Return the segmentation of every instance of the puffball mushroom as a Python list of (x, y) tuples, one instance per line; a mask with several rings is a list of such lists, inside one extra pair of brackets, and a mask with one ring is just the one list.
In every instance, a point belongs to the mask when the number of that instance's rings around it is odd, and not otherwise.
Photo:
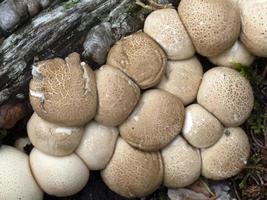
[(96, 77), (98, 96), (98, 107), (96, 115), (95, 120), (99, 123), (110, 126), (116, 126), (122, 123), (128, 116), (132, 111), (137, 103), (139, 99), (140, 94), (140, 90), (138, 86), (126, 75), (118, 69), (105, 65), (100, 68), (101, 69), (96, 71)]
[(162, 156), (164, 167), (164, 178), (163, 180), (164, 186), (174, 188), (180, 187), (184, 187), (189, 185), (196, 181), (200, 175), (201, 171), (201, 158), (199, 150), (194, 148), (185, 141), (181, 136), (177, 136), (169, 145), (162, 149)]
[(202, 79), (203, 73), (202, 65), (201, 64), (195, 56), (187, 60), (175, 61), (168, 61), (166, 71), (160, 83), (157, 87), (158, 88), (162, 89), (171, 93), (178, 97), (182, 101), (184, 105), (186, 105), (192, 102), (196, 98), (198, 90), (200, 84)]
[(206, 149), (202, 149), (201, 155), (202, 159), (202, 175), (209, 179), (218, 180), (226, 179), (231, 177), (239, 173), (245, 166), (248, 159), (250, 150), (250, 146), (248, 138), (245, 132), (239, 127), (233, 128), (226, 128), (222, 137), (216, 144), (211, 147)]
[(223, 133), (224, 128), (220, 121), (210, 113), (201, 106), (198, 104), (192, 104), (185, 108), (185, 118), (184, 125), (182, 131), (183, 135), (188, 142), (193, 146), (199, 148), (206, 148), (213, 145), (214, 144), (219, 140)]
[(150, 37), (145, 33), (141, 32), (137, 32), (120, 40), (116, 42), (109, 52), (107, 59), (107, 64), (111, 66), (119, 68), (138, 84), (141, 89), (145, 89), (149, 88), (158, 84), (165, 71), (167, 59), (165, 53), (157, 43)]
[(30, 166), (28, 160), (28, 156), (24, 153), (18, 150), (13, 147), (2, 145), (0, 149), (0, 169), (1, 167), (0, 174), (0, 199), (7, 200), (43, 200), (43, 193), (37, 184), (31, 172)]
[(153, 151), (158, 150), (165, 146), (169, 143), (178, 135), (182, 128), (184, 120), (184, 107), (181, 101), (175, 96), (165, 91), (158, 89), (153, 89), (147, 91), (143, 93), (141, 98), (138, 104), (135, 109), (124, 123), (119, 126), (120, 135), (124, 140), (133, 146), (142, 150)]
[(209, 57), (218, 55), (226, 50), (232, 46), (239, 36), (240, 30), (240, 18), (238, 9), (230, 1), (226, 0), (181, 0), (178, 8), (178, 12), (181, 19), (195, 47), (197, 52), (202, 55)]
[(96, 123), (98, 122), (91, 121), (85, 128), (85, 132), (80, 144), (76, 150), (76, 154), (84, 161), (90, 170), (100, 170), (104, 168), (112, 157), (117, 139), (119, 133), (117, 128), (116, 127), (106, 126)]
[(153, 38), (165, 51), (169, 59), (174, 60), (179, 60), (186, 59), (192, 57), (195, 52), (194, 47), (189, 36), (188, 35), (178, 15), (177, 11), (174, 9), (160, 9), (151, 13), (146, 19), (144, 25), (144, 32)]
[(159, 152), (144, 152), (134, 148), (127, 144), (123, 139), (119, 138), (117, 142), (114, 154), (110, 161), (104, 170), (101, 171), (101, 175), (103, 180), (108, 187), (113, 191), (123, 196), (128, 198), (139, 197), (143, 197), (148, 195), (155, 191), (160, 185), (162, 181), (163, 175), (163, 165), (161, 156)]
[(34, 65), (32, 70), (33, 78), (30, 83), (30, 102), (35, 112), (44, 120), (64, 126), (79, 126), (83, 125), (89, 121), (95, 116), (97, 105), (97, 94), (94, 73), (85, 62), (80, 62), (80, 56), (76, 53), (72, 53), (64, 60), (60, 58), (57, 58), (39, 62), (36, 66)]
[(24, 138), (20, 138), (15, 141), (14, 146), (14, 147), (22, 152), (25, 152), (24, 148), (28, 145), (31, 145), (31, 142), (28, 137), (22, 137)]
[(84, 132), (84, 127), (63, 127), (56, 124), (51, 123), (42, 119), (35, 112), (28, 121), (27, 128), (28, 136), (33, 145), (38, 149), (47, 154), (57, 156), (65, 156), (73, 153), (78, 146), (81, 140), (82, 136)]
[(248, 80), (235, 70), (230, 68), (224, 67), (216, 67), (209, 70), (204, 74), (203, 79), (198, 92), (197, 98), (197, 102), (201, 105), (207, 110), (218, 118), (224, 125), (228, 127), (241, 125), (249, 116), (252, 110), (254, 102), (254, 98), (252, 89), (250, 84)]
[(55, 196), (62, 197), (69, 196), (75, 194), (81, 190), (86, 184), (89, 178), (89, 170), (80, 158), (76, 154), (72, 154), (64, 157), (56, 157), (48, 155), (34, 148), (30, 154), (30, 163), (32, 171), (36, 180), (41, 188), (47, 193)]

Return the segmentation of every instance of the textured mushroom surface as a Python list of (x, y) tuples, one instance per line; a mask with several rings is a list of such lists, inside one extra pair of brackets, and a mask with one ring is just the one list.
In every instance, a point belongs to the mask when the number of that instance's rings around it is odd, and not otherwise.
[(198, 103), (206, 109), (213, 114), (226, 126), (238, 126), (242, 124), (249, 116), (252, 110), (254, 102), (254, 98), (252, 89), (250, 84), (248, 80), (241, 75), (240, 73), (233, 69), (225, 67), (216, 67), (211, 69), (204, 74), (203, 79), (198, 92), (197, 99)]
[(181, 101), (175, 96), (165, 91), (159, 89), (147, 90), (149, 91), (144, 92), (136, 108), (128, 118), (119, 128), (120, 133), (122, 138), (135, 147), (140, 149), (145, 150), (151, 151), (158, 150), (165, 146), (178, 135), (182, 128), (184, 121), (184, 107)]
[(98, 107), (97, 112), (95, 118), (96, 121), (102, 124), (110, 126), (116, 126), (122, 123), (128, 116), (132, 111), (137, 103), (139, 99), (140, 94), (140, 90), (138, 86), (126, 75), (117, 68), (114, 68), (107, 65), (103, 65), (100, 69), (96, 71), (96, 77), (98, 97)]
[(144, 32), (146, 33), (159, 43), (166, 53), (169, 59), (176, 60), (186, 59), (192, 57), (195, 52), (194, 47), (189, 36), (188, 35), (180, 19), (176, 10), (174, 9), (160, 9), (151, 13), (146, 19), (144, 26)]
[(178, 12), (181, 19), (186, 28), (195, 47), (197, 52), (202, 55), (208, 57), (217, 55), (221, 53), (231, 47), (237, 39), (239, 35), (240, 31), (240, 18), (238, 10), (230, 1), (214, 0), (181, 0), (178, 8)]
[(84, 131), (84, 127), (63, 127), (46, 121), (41, 118), (35, 113), (34, 113), (28, 122), (27, 127), (28, 136), (33, 145), (38, 149), (47, 154), (57, 156), (65, 156), (73, 153), (79, 144), (82, 138)]
[(196, 98), (198, 90), (200, 84), (202, 79), (203, 73), (202, 65), (201, 64), (196, 57), (194, 57), (187, 60), (177, 61), (168, 61), (167, 66), (166, 72), (157, 88), (159, 88), (169, 92), (180, 98), (184, 105), (186, 105), (190, 103)]
[(105, 126), (92, 121), (85, 128), (85, 132), (83, 137), (79, 146), (76, 150), (77, 155), (81, 157), (86, 164), (90, 170), (99, 170), (104, 168), (112, 157), (117, 139), (119, 133), (117, 128), (115, 127)]
[(148, 195), (155, 191), (160, 185), (162, 181), (163, 177), (163, 165), (160, 153), (158, 152), (144, 152), (134, 148), (127, 144), (123, 139), (119, 138), (117, 142), (114, 154), (107, 166), (101, 173), (102, 178), (105, 183), (110, 189), (119, 194), (125, 197), (131, 198), (136, 197), (143, 197)]
[(30, 169), (28, 156), (20, 151), (10, 146), (2, 145), (0, 148), (0, 169), (1, 167), (0, 174), (0, 199), (3, 200), (43, 200), (43, 193), (35, 181)]
[(248, 138), (245, 132), (241, 128), (237, 127), (235, 128), (226, 128), (222, 137), (216, 144), (211, 147), (206, 149), (202, 149), (201, 155), (202, 159), (202, 175), (210, 179), (216, 180), (220, 180), (228, 178), (233, 176), (239, 173), (244, 167), (246, 165), (250, 150), (250, 146)]
[(80, 56), (76, 53), (72, 53), (64, 60), (60, 58), (57, 58), (39, 62), (37, 66), (33, 66), (33, 78), (30, 83), (30, 98), (31, 104), (35, 112), (42, 118), (50, 122), (68, 126), (75, 126), (82, 125), (91, 120), (95, 116), (97, 105), (97, 98), (96, 85), (94, 73), (86, 63), (80, 63)]
[(141, 32), (137, 32), (120, 40), (113, 46), (109, 52), (107, 59), (107, 64), (118, 68), (124, 72), (138, 84), (141, 89), (145, 89), (153, 86), (157, 84), (160, 80), (165, 71), (167, 59), (165, 53), (157, 43), (150, 37), (145, 33)]
[(176, 188), (177, 187), (184, 187), (189, 185), (196, 181), (200, 175), (201, 171), (201, 158), (199, 150), (194, 148), (185, 141), (181, 136), (177, 136), (171, 143), (162, 150), (162, 157), (164, 165), (164, 180), (163, 182), (166, 187)]

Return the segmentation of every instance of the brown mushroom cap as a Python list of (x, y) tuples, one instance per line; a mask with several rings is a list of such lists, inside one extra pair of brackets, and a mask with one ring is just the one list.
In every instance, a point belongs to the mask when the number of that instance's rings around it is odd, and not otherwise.
[(252, 89), (250, 84), (248, 80), (241, 75), (240, 73), (233, 69), (225, 67), (216, 67), (211, 69), (204, 74), (203, 79), (198, 92), (197, 99), (198, 103), (219, 119), (224, 125), (229, 127), (234, 126), (238, 126), (242, 124), (249, 116), (252, 110), (254, 102), (254, 98)]
[(65, 60), (58, 58), (48, 60), (40, 62), (35, 66), (33, 66), (33, 78), (30, 83), (30, 98), (31, 104), (35, 112), (42, 118), (50, 122), (60, 124), (66, 126), (77, 126), (82, 125), (91, 120), (94, 116), (96, 112), (97, 102), (97, 96), (95, 79), (93, 71), (84, 62), (80, 63), (80, 56), (76, 53), (71, 53)]
[(81, 140), (82, 136), (84, 132), (84, 128), (80, 127), (63, 127), (46, 121), (41, 118), (35, 113), (34, 113), (28, 122), (27, 127), (28, 136), (33, 145), (38, 149), (47, 154), (57, 156), (65, 156), (73, 153), (79, 144)]
[(135, 147), (140, 149), (145, 150), (151, 151), (158, 150), (165, 146), (169, 143), (178, 135), (182, 128), (184, 120), (184, 107), (181, 101), (175, 96), (169, 93), (159, 89), (147, 90), (149, 91), (144, 92), (138, 104), (135, 109), (125, 122), (119, 127), (120, 133), (122, 138)]
[(141, 89), (145, 89), (153, 86), (159, 83), (160, 80), (165, 71), (167, 59), (165, 53), (157, 43), (145, 33), (141, 32), (138, 32), (126, 37), (125, 37), (119, 41), (113, 46), (109, 52), (107, 59), (107, 64), (114, 67), (118, 68), (124, 72), (138, 84)]
[(131, 113), (138, 101), (140, 96), (140, 90), (138, 86), (129, 78), (122, 72), (119, 69), (111, 67), (107, 65), (105, 65), (100, 68), (101, 69), (96, 71), (96, 77), (98, 96), (98, 107), (96, 115), (95, 120), (100, 123), (109, 126), (116, 126), (122, 123), (128, 116)]
[(211, 147), (207, 149), (202, 149), (201, 155), (202, 157), (202, 175), (210, 179), (216, 180), (220, 180), (228, 178), (233, 176), (239, 173), (243, 169), (246, 164), (249, 154), (250, 150), (250, 146), (248, 138), (245, 132), (241, 128), (238, 127), (234, 128), (226, 128), (222, 137), (216, 144)]
[(181, 0), (178, 9), (179, 15), (188, 32), (195, 47), (197, 52), (202, 55), (209, 57), (217, 55), (221, 53), (232, 46), (237, 39), (239, 35), (240, 31), (240, 18), (238, 10), (230, 1), (226, 0)]
[(196, 98), (198, 90), (200, 84), (202, 79), (203, 73), (202, 65), (201, 64), (196, 57), (194, 57), (187, 60), (179, 61), (168, 61), (167, 66), (166, 72), (157, 88), (159, 88), (169, 92), (180, 98), (184, 105), (186, 105), (192, 102)]
[(36, 180), (42, 189), (47, 193), (54, 196), (63, 197), (72, 195), (80, 191), (86, 184), (89, 178), (89, 170), (80, 158), (76, 154), (72, 154), (68, 156), (62, 157), (56, 157), (45, 154), (35, 148), (31, 151), (30, 158), (30, 163), (32, 171)]
[(188, 142), (193, 146), (199, 148), (206, 148), (213, 145), (214, 144), (219, 140), (223, 133), (224, 128), (218, 119), (215, 117), (201, 106), (198, 104), (192, 104), (185, 108), (185, 120), (184, 125), (182, 131), (183, 135)]
[(162, 150), (162, 157), (164, 165), (164, 186), (173, 188), (180, 187), (184, 187), (189, 185), (196, 181), (200, 175), (201, 171), (201, 158), (199, 150), (195, 149), (184, 140), (181, 136), (177, 136), (171, 143)]
[(176, 10), (174, 9), (160, 9), (153, 12), (146, 18), (144, 26), (144, 32), (151, 36), (154, 40), (158, 42), (165, 51), (169, 59), (176, 60), (180, 60), (189, 58), (193, 56), (195, 52), (194, 47), (189, 36), (188, 35), (180, 19)]
[(113, 191), (123, 196), (128, 198), (139, 197), (143, 197), (148, 195), (155, 191), (160, 185), (162, 181), (163, 175), (163, 166), (161, 156), (159, 152), (144, 152), (136, 149), (127, 144), (123, 139), (119, 138), (116, 145), (115, 151), (112, 158), (104, 170), (101, 171), (101, 175), (103, 180), (108, 187)]
[(117, 139), (119, 133), (117, 127), (105, 126), (97, 123), (93, 121), (92, 120), (85, 128), (85, 132), (81, 142), (79, 146), (76, 150), (77, 155), (80, 156), (87, 165), (90, 170), (99, 170), (104, 168), (112, 157)]
[(2, 145), (0, 148), (0, 188), (0, 199), (5, 200), (43, 200), (43, 193), (35, 181), (31, 172), (30, 166), (28, 161), (28, 156), (20, 151), (10, 146)]

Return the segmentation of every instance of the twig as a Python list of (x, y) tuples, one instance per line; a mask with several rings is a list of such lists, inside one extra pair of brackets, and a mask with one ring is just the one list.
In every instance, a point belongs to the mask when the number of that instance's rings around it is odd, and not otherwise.
[(217, 195), (213, 192), (212, 191), (209, 186), (204, 180), (200, 178), (200, 182), (204, 185), (205, 188), (213, 198), (215, 196)]
[(236, 185), (234, 181), (234, 180), (231, 179), (234, 189), (235, 194), (237, 199), (240, 200), (242, 200), (240, 197), (236, 187)]

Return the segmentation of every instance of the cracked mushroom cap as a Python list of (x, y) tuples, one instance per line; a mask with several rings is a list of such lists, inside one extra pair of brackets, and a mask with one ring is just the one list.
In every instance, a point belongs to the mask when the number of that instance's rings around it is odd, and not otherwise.
[(239, 35), (240, 31), (240, 18), (238, 9), (230, 1), (226, 0), (182, 0), (179, 5), (178, 10), (179, 15), (190, 36), (193, 43), (198, 53), (204, 56), (210, 57), (213, 56), (218, 55), (232, 46), (237, 39)]
[(164, 181), (163, 179), (164, 186), (174, 188), (180, 187), (184, 187), (189, 185), (196, 181), (200, 175), (201, 171), (201, 158), (199, 150), (194, 148), (185, 141), (181, 136), (177, 136), (169, 145), (162, 149), (162, 157), (164, 165)]
[(145, 33), (141, 32), (137, 32), (120, 40), (113, 46), (109, 52), (107, 59), (107, 64), (111, 66), (119, 68), (138, 84), (141, 89), (146, 89), (154, 86), (159, 83), (165, 71), (167, 60), (165, 53), (157, 43), (150, 37)]
[(97, 94), (94, 73), (86, 63), (82, 62), (80, 64), (80, 56), (76, 53), (72, 53), (64, 60), (60, 58), (57, 58), (44, 61), (38, 63), (37, 66), (33, 66), (33, 78), (30, 83), (30, 102), (35, 112), (42, 118), (47, 121), (65, 126), (80, 126), (91, 120), (95, 116), (97, 105)]
[(202, 79), (203, 73), (202, 65), (201, 64), (195, 56), (187, 60), (177, 61), (168, 61), (167, 66), (166, 72), (157, 88), (159, 88), (169, 92), (176, 96), (182, 101), (184, 105), (190, 104), (196, 98), (198, 90), (199, 87)]
[(194, 47), (189, 36), (188, 35), (180, 19), (176, 10), (174, 9), (160, 9), (155, 11), (154, 11), (146, 18), (144, 26), (144, 32), (146, 33), (156, 41), (163, 48), (167, 55), (168, 59), (175, 60), (180, 60), (189, 58), (193, 56), (195, 52)]
[(101, 175), (103, 180), (108, 187), (113, 191), (127, 198), (142, 197), (146, 196), (152, 193), (159, 187), (162, 182), (163, 176), (163, 165), (161, 156), (159, 152), (144, 152), (134, 148), (127, 144), (123, 139), (119, 138), (117, 142), (114, 154), (110, 161), (104, 170), (101, 171)]
[(247, 162), (249, 156), (250, 150), (250, 146), (248, 138), (245, 132), (241, 128), (237, 127), (235, 128), (226, 128), (222, 137), (216, 144), (211, 147), (206, 149), (202, 149), (201, 155), (202, 159), (202, 175), (207, 178), (215, 180), (220, 180), (229, 178), (239, 173), (243, 169)]
[(158, 150), (165, 146), (169, 143), (178, 135), (182, 128), (184, 121), (184, 107), (181, 101), (175, 96), (165, 91), (159, 89), (147, 90), (149, 91), (144, 92), (138, 104), (135, 109), (125, 122), (119, 127), (120, 134), (123, 139), (127, 142), (133, 146), (142, 150), (153, 151)]
[(183, 135), (188, 142), (193, 146), (199, 148), (206, 148), (213, 145), (214, 144), (219, 140), (223, 133), (224, 128), (220, 121), (205, 109), (201, 106), (198, 104), (192, 104), (185, 108), (185, 120), (184, 125), (182, 131)]
[(211, 113), (217, 117), (224, 125), (228, 127), (241, 125), (249, 116), (252, 110), (254, 102), (254, 98), (252, 89), (250, 84), (248, 80), (241, 75), (240, 73), (233, 69), (225, 67), (216, 67), (211, 69), (204, 74), (203, 79), (198, 92), (197, 99), (198, 103)]
[(119, 133), (117, 128), (116, 127), (106, 126), (99, 124), (97, 122), (91, 121), (85, 128), (85, 132), (80, 144), (76, 150), (76, 154), (84, 161), (90, 170), (99, 170), (103, 169), (107, 165), (113, 154), (118, 136)]
[(34, 148), (31, 152), (30, 157), (30, 163), (32, 171), (36, 180), (41, 188), (47, 193), (54, 196), (63, 197), (69, 196), (78, 193), (86, 184), (89, 178), (89, 170), (80, 158), (76, 154), (72, 154), (64, 157), (56, 157), (48, 155)]
[(46, 121), (41, 118), (35, 113), (34, 113), (28, 122), (27, 127), (28, 136), (30, 140), (35, 147), (41, 151), (50, 155), (57, 156), (65, 156), (73, 153), (79, 144), (82, 138), (84, 132), (84, 128), (80, 127), (63, 127)]
[(43, 200), (43, 193), (35, 181), (30, 168), (28, 157), (26, 154), (18, 150), (13, 147), (2, 145), (0, 148), (0, 169), (1, 167), (0, 174), (0, 199), (7, 200), (18, 200), (16, 199), (25, 200)]
[(107, 65), (103, 65), (100, 69), (96, 71), (96, 77), (98, 97), (98, 107), (95, 119), (97, 122), (108, 126), (116, 126), (122, 123), (128, 116), (132, 111), (136, 105), (139, 99), (140, 95), (140, 90), (138, 86), (126, 75), (118, 69)]

